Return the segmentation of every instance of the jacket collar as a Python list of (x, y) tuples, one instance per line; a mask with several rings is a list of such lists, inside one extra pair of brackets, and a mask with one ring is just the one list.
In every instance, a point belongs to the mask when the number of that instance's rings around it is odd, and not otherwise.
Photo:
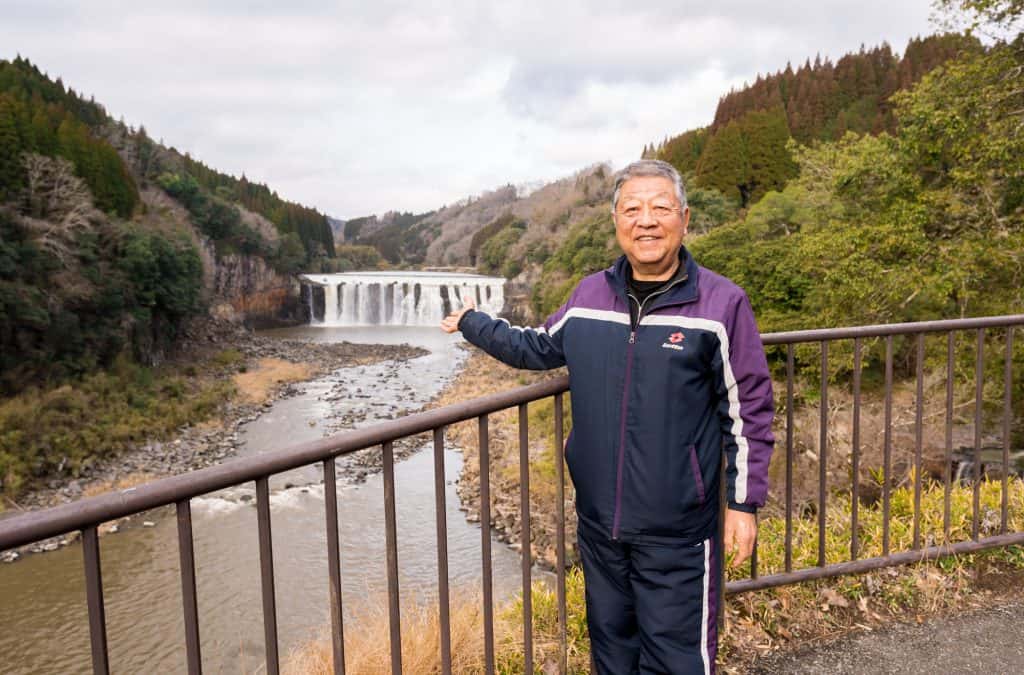
[[(685, 246), (681, 246), (679, 250), (680, 264), (671, 281), (677, 281), (681, 278), (686, 277), (682, 283), (677, 283), (662, 297), (658, 299), (656, 306), (689, 302), (696, 299), (698, 295), (699, 275), (699, 268), (696, 262)], [(627, 283), (630, 266), (626, 256), (622, 254), (611, 267), (605, 271), (606, 279), (614, 291), (625, 301), (627, 292)]]

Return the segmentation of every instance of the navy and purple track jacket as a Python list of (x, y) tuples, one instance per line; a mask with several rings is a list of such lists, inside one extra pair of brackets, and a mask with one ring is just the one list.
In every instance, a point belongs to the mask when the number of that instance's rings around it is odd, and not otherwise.
[(742, 289), (724, 277), (698, 266), (685, 248), (680, 249), (681, 271), (667, 291), (649, 296), (644, 307), (631, 318), (627, 284), (628, 263), (624, 255), (611, 268), (584, 278), (567, 301), (539, 328), (520, 328), (477, 311), (467, 312), (458, 325), (467, 340), (507, 364), (525, 369), (548, 369), (568, 365), (573, 424), (565, 455), (575, 487), (577, 512), (582, 523), (623, 541), (656, 541), (661, 538), (699, 540), (712, 535), (716, 526), (722, 450), (727, 456), (726, 484), (729, 507), (750, 512), (763, 505), (767, 494), (768, 466), (774, 443), (771, 427), (775, 405), (765, 355), (750, 303)]

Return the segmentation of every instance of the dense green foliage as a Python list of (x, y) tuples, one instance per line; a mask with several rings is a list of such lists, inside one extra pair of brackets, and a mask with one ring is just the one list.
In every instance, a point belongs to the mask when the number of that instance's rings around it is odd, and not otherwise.
[(729, 122), (709, 138), (696, 168), (696, 185), (717, 190), (743, 207), (760, 198), (769, 190), (780, 189), (797, 171), (787, 148), (790, 137), (785, 114), (780, 106), (768, 110), (755, 110)]
[(816, 59), (813, 65), (809, 61), (795, 71), (791, 67), (766, 77), (759, 77), (753, 85), (729, 93), (720, 100), (712, 127), (716, 130), (752, 111), (783, 106), (794, 137), (801, 142), (838, 139), (847, 132), (876, 133), (895, 130), (895, 121), (888, 100), (896, 91), (909, 88), (936, 67), (962, 53), (980, 52), (980, 42), (957, 33), (910, 39), (902, 58), (897, 58), (887, 44), (843, 56), (834, 64)]
[(496, 218), (475, 232), (471, 239), (469, 252), (471, 264), (478, 265), (479, 261), (480, 250), (488, 240), (496, 235), (517, 219), (510, 212)]
[(64, 259), (42, 247), (21, 219), (9, 210), (0, 210), (0, 394), (15, 393), (31, 383), (58, 382), (108, 364), (126, 348), (140, 354), (166, 345), (175, 337), (175, 328), (183, 318), (199, 310), (202, 270), (198, 253), (188, 240), (176, 241), (126, 225), (103, 224), (91, 231), (84, 231), (74, 238), (74, 259)]
[(249, 255), (256, 255), (273, 260), (275, 250), (260, 234), (242, 222), (242, 217), (238, 208), (225, 200), (212, 196), (200, 187), (197, 181), (189, 173), (181, 174), (163, 173), (157, 180), (158, 184), (170, 195), (183, 204), (202, 233), (213, 241), (219, 254), (233, 253), (237, 252)]
[(370, 216), (357, 218), (346, 221), (344, 230), (346, 242), (375, 247), (389, 264), (419, 265), (424, 261), (429, 241), (425, 235), (429, 234), (416, 226), (423, 220), (434, 213), (432, 212), (417, 214), (409, 212), (389, 212), (380, 217)]
[(91, 374), (77, 381), (49, 390), (30, 389), (17, 397), (0, 401), (0, 494), (11, 496), (35, 478), (57, 474), (77, 476), (94, 457), (115, 454), (139, 442), (167, 438), (183, 425), (200, 422), (212, 415), (234, 389), (229, 382), (205, 382), (140, 366), (120, 357), (105, 371)]
[(355, 271), (376, 270), (384, 267), (384, 261), (379, 251), (372, 246), (364, 245), (351, 245), (347, 244), (336, 247), (336, 258), (322, 260), (320, 268), (311, 270), (315, 272), (332, 273)]
[(687, 190), (687, 200), (691, 215), (689, 227), (689, 232), (695, 235), (703, 234), (720, 225), (736, 218), (737, 208), (734, 202), (714, 188), (695, 186), (695, 182), (687, 176), (684, 180), (685, 184), (689, 186)]
[(1022, 305), (1021, 285), (1024, 280), (1024, 223), (1021, 212), (1024, 183), (1024, 138), (1010, 112), (1015, 104), (1009, 90), (1016, 85), (1001, 74), (1019, 65), (1020, 52), (1005, 46), (986, 55), (968, 57), (926, 77), (916, 89), (897, 98), (897, 111), (901, 124), (898, 135), (860, 136), (849, 134), (838, 143), (798, 150), (801, 177), (753, 207), (742, 221), (719, 228), (692, 244), (706, 265), (723, 271), (747, 288), (769, 329), (806, 325), (870, 323), (1002, 312)]
[(657, 149), (653, 144), (644, 148), (643, 157), (661, 159), (672, 164), (684, 175), (691, 173), (695, 171), (711, 132), (709, 126), (687, 131), (670, 139), (666, 139)]
[(571, 291), (584, 277), (607, 267), (621, 254), (614, 244), (614, 227), (610, 214), (582, 221), (572, 226), (567, 237), (545, 262), (540, 280), (534, 286), (531, 300), (535, 312), (543, 317), (549, 315), (566, 301)]
[[(522, 269), (522, 262), (509, 256), (509, 249), (523, 237), (527, 224), (511, 214), (505, 214), (478, 231), (471, 242), (471, 254), (476, 260), (477, 267), (484, 273), (501, 275), (507, 278), (515, 277)], [(474, 245), (478, 247), (475, 251)]]
[(102, 107), (43, 75), (35, 66), (20, 57), (11, 62), (0, 61), (0, 347), (0, 394), (11, 394), (31, 385), (42, 386), (79, 377), (111, 363), (121, 352), (147, 359), (171, 344), (182, 320), (200, 309), (203, 264), (192, 242), (121, 220), (135, 215), (140, 198), (130, 168), (102, 133), (112, 123)]
[[(894, 113), (899, 123), (896, 135), (862, 136), (850, 133), (837, 142), (794, 148), (801, 175), (780, 191), (770, 193), (737, 222), (717, 228), (691, 245), (701, 263), (732, 278), (748, 291), (764, 331), (1015, 313), (1024, 308), (1024, 135), (1017, 115), (1024, 106), (1024, 87), (1006, 75), (1024, 68), (1024, 54), (1020, 37), (1014, 45), (997, 45), (984, 54), (969, 53), (926, 76), (914, 89), (894, 97)], [(880, 345), (868, 345), (868, 360), (879, 358)]]
[(791, 66), (770, 76), (759, 76), (753, 84), (728, 93), (720, 100), (712, 126), (693, 130), (644, 148), (644, 155), (669, 161), (683, 173), (695, 173), (695, 186), (715, 188), (745, 208), (773, 189), (780, 189), (796, 171), (786, 147), (790, 137), (804, 144), (815, 141), (840, 139), (849, 131), (864, 133), (896, 132), (896, 120), (890, 98), (898, 91), (908, 89), (934, 68), (961, 54), (981, 53), (980, 42), (962, 34), (945, 34), (910, 40), (901, 59), (895, 56), (887, 44), (844, 56), (835, 63), (817, 58), (794, 70)]
[(263, 184), (250, 182), (244, 175), (239, 179), (215, 170), (185, 154), (184, 161), (184, 170), (195, 182), (206, 190), (226, 200), (237, 202), (249, 210), (262, 215), (272, 222), (282, 234), (296, 233), (307, 250), (307, 259), (312, 260), (319, 257), (331, 257), (335, 255), (333, 233), (325, 215), (312, 208), (284, 200)]
[(368, 223), (375, 222), (376, 216), (366, 216), (348, 219), (345, 223), (344, 228), (344, 237), (345, 241), (349, 242), (357, 240), (361, 233), (363, 226)]
[(28, 180), (23, 153), (35, 153), (49, 157), (60, 156), (71, 161), (77, 175), (85, 181), (93, 195), (95, 204), (100, 210), (124, 217), (130, 216), (139, 201), (139, 195), (133, 178), (115, 149), (95, 133), (96, 127), (106, 120), (106, 114), (96, 103), (83, 101), (72, 89), (65, 90), (60, 81), (52, 82), (33, 65), (20, 57), (12, 61), (0, 61), (0, 203), (18, 198)]

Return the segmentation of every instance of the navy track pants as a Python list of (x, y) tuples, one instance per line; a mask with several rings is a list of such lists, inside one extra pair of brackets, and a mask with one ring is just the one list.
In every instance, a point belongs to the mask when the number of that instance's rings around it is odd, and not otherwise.
[(664, 544), (613, 541), (582, 526), (578, 529), (578, 543), (584, 574), (588, 626), (595, 671), (601, 675), (617, 675), (659, 673), (694, 675), (714, 673), (717, 648), (717, 594), (719, 577), (715, 539)]

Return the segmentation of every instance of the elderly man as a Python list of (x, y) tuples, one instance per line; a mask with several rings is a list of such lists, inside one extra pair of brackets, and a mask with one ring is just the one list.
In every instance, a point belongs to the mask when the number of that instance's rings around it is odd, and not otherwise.
[(756, 511), (766, 499), (768, 465), (774, 443), (771, 428), (774, 406), (765, 356), (749, 301), (742, 289), (720, 275), (699, 266), (682, 244), (690, 216), (680, 176), (668, 163), (646, 160), (631, 164), (617, 174), (612, 205), (617, 241), (624, 254), (611, 268), (586, 277), (541, 329), (518, 328), (474, 310), (472, 300), (441, 323), (445, 331), (461, 330), (466, 339), (502, 361), (518, 368), (545, 369), (568, 365), (574, 427), (564, 452), (576, 490), (579, 548), (585, 577), (588, 624), (595, 666), (599, 673), (710, 673), (715, 671), (719, 541), (718, 534), (720, 471), (724, 452), (726, 497), (723, 550), (735, 552), (734, 565), (751, 555), (756, 535)]

